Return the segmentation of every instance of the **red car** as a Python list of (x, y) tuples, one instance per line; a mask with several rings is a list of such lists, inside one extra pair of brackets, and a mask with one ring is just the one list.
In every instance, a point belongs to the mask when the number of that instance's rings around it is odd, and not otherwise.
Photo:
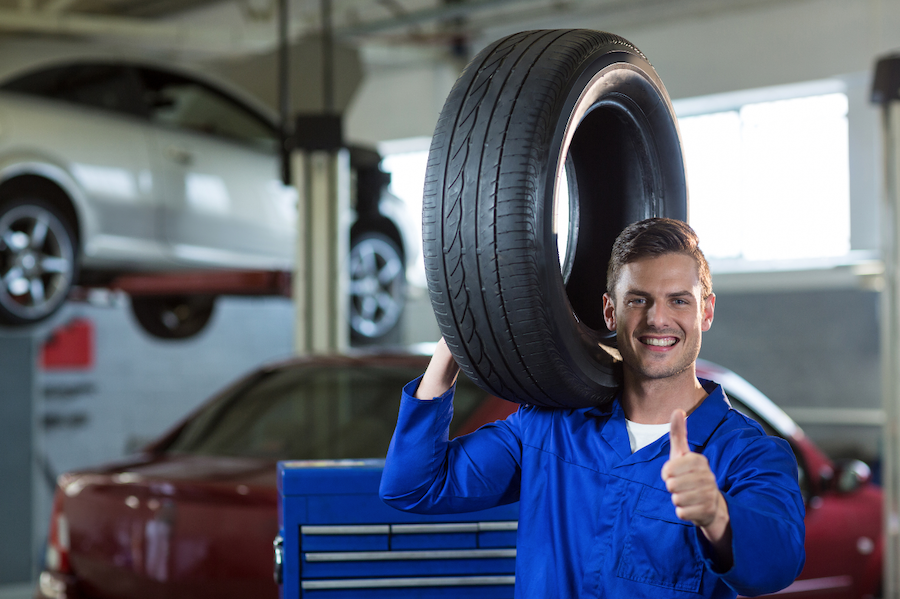
[[(408, 355), (376, 355), (301, 359), (258, 370), (224, 390), (140, 454), (118, 464), (60, 475), (54, 502), (45, 565), (36, 590), (36, 598), (252, 598), (278, 597), (278, 588), (273, 580), (273, 540), (277, 534), (276, 461), (284, 459), (322, 459), (384, 456), (395, 423), (400, 387), (423, 371), (428, 358)], [(869, 482), (865, 465), (856, 461), (838, 468), (808, 440), (790, 418), (750, 384), (728, 370), (698, 362), (698, 374), (723, 383), (736, 408), (757, 419), (768, 432), (790, 440), (800, 464), (800, 480), (807, 504), (807, 563), (800, 579), (784, 593), (806, 597), (857, 598), (873, 595), (881, 588), (881, 491)], [(462, 434), (514, 411), (516, 405), (487, 395), (467, 381), (459, 382), (451, 434)]]

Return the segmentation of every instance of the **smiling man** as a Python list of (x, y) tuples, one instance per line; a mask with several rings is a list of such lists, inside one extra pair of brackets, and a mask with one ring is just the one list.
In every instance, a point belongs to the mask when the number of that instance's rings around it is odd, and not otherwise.
[(400, 509), (425, 513), (473, 511), (520, 500), (515, 593), (519, 598), (578, 597), (731, 597), (775, 592), (791, 584), (804, 564), (804, 509), (797, 480), (797, 464), (788, 444), (766, 435), (756, 423), (732, 409), (720, 385), (696, 378), (695, 365), (703, 334), (712, 324), (715, 306), (709, 269), (692, 228), (682, 222), (666, 219), (649, 219), (629, 226), (616, 240), (609, 266), (603, 309), (607, 327), (615, 333), (623, 361), (623, 384), (613, 402), (587, 409), (557, 409), (523, 406), (506, 420), (487, 425), (469, 435), (448, 441), (453, 389), (459, 370), (444, 342), (440, 343), (423, 377), (404, 387), (397, 427), (389, 449), (381, 487), (383, 500)]

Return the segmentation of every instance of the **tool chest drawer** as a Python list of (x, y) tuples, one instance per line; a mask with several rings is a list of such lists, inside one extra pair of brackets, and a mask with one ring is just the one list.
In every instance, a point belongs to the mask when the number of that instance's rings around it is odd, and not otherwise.
[(473, 513), (431, 516), (400, 512), (384, 504), (378, 494), (383, 460), (341, 461), (281, 462), (278, 471), (280, 535), (276, 548), (276, 566), (281, 572), (283, 598), (299, 599), (386, 598), (436, 598), (497, 599), (513, 597), (518, 504)]

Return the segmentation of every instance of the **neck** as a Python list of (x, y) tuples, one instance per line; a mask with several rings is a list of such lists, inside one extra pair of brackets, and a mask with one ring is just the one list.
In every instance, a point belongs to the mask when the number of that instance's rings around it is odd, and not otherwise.
[(659, 379), (651, 379), (643, 377), (626, 366), (624, 370), (624, 380), (621, 403), (627, 420), (643, 424), (662, 424), (670, 422), (672, 412), (676, 409), (682, 409), (689, 415), (708, 395), (697, 379), (695, 369), (692, 364), (691, 367), (676, 375)]

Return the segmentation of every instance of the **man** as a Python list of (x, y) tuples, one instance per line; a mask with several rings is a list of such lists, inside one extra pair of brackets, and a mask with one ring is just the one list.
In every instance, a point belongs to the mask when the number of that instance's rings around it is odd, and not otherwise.
[(515, 593), (520, 598), (618, 597), (731, 597), (774, 592), (789, 585), (804, 566), (804, 508), (798, 485), (796, 461), (786, 441), (767, 436), (755, 422), (731, 409), (721, 388), (714, 382), (696, 379), (695, 367), (703, 333), (711, 327), (715, 305), (708, 266), (692, 228), (671, 219), (649, 219), (629, 226), (616, 240), (608, 270), (603, 309), (607, 327), (615, 333), (623, 361), (623, 386), (613, 403), (586, 409), (557, 409), (523, 406), (506, 420), (487, 425), (472, 434), (448, 441), (448, 427), (452, 412), (452, 390), (459, 370), (445, 344), (441, 341), (423, 377), (405, 386), (397, 427), (389, 450), (381, 486), (383, 500), (400, 509), (428, 513), (468, 512), (520, 500)]

